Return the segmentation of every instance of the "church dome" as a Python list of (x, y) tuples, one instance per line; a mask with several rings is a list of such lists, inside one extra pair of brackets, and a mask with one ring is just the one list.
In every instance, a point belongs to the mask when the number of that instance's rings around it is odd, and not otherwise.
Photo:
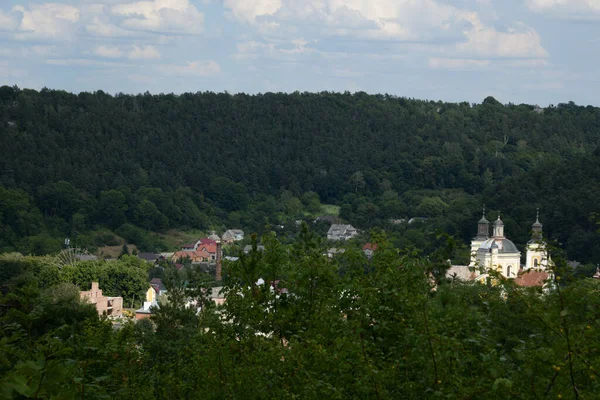
[(501, 221), (500, 216), (498, 216), (498, 218), (494, 223), (495, 228), (497, 226), (504, 226), (504, 224), (502, 220)]
[(510, 240), (506, 238), (490, 238), (482, 243), (478, 251), (483, 251), (490, 252), (492, 248), (497, 248), (499, 253), (517, 253), (519, 252), (517, 248), (514, 243)]

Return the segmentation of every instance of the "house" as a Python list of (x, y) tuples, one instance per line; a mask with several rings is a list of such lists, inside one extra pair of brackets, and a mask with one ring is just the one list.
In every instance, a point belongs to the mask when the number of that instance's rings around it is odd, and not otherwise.
[(146, 300), (144, 300), (151, 303), (156, 302), (157, 302), (158, 298), (158, 296), (157, 289), (151, 285), (150, 285), (146, 293)]
[(418, 223), (417, 222), (423, 223), (427, 222), (428, 218), (424, 217), (414, 217), (409, 219), (408, 224)]
[(371, 258), (374, 252), (377, 250), (378, 246), (376, 243), (366, 243), (363, 247), (362, 249), (364, 254), (369, 258)]
[(332, 258), (337, 254), (343, 254), (345, 251), (345, 249), (332, 247), (333, 248), (329, 248), (326, 253), (322, 254), (330, 258)]
[(96, 307), (99, 315), (105, 314), (109, 316), (119, 317), (122, 315), (123, 301), (122, 297), (108, 297), (104, 296), (101, 289), (99, 289), (99, 282), (92, 282), (90, 291), (80, 291), (80, 298), (88, 301)]
[(192, 243), (182, 245), (181, 250), (182, 251), (195, 251), (198, 247), (200, 244), (200, 240), (197, 241)]
[(341, 224), (332, 224), (327, 234), (327, 239), (337, 241), (350, 239), (358, 235), (358, 231), (351, 225)]
[[(216, 241), (214, 238), (206, 237), (198, 240), (192, 243), (182, 245), (181, 251), (192, 251), (196, 250), (202, 246), (205, 245), (216, 246)], [(218, 236), (215, 235), (215, 236), (218, 240)]]
[(164, 259), (164, 258), (161, 254), (150, 252), (142, 252), (137, 255), (137, 257), (147, 262), (151, 263), (155, 263), (160, 260)]
[[(249, 254), (249, 253), (252, 249), (252, 245), (246, 245), (243, 250), (245, 254)], [(266, 248), (262, 245), (257, 245), (257, 251), (264, 251), (265, 249)]]
[(478, 275), (476, 268), (463, 265), (452, 265), (446, 272), (446, 278), (453, 281), (457, 280), (467, 282), (475, 280)]
[(208, 262), (211, 260), (212, 255), (208, 251), (204, 250), (196, 250), (194, 251), (179, 251), (174, 253), (171, 259), (172, 263), (176, 263), (180, 260), (183, 260), (187, 258), (190, 259), (191, 263), (195, 263)]
[(145, 301), (140, 309), (136, 310), (135, 313), (135, 319), (138, 320), (149, 318), (151, 317), (152, 313), (152, 308), (157, 307), (158, 307), (158, 303), (154, 302)]
[(168, 292), (162, 281), (162, 279), (158, 278), (154, 278), (150, 281), (150, 285), (155, 288), (155, 292), (156, 291), (158, 296), (160, 296)]
[(236, 241), (240, 241), (244, 239), (244, 233), (242, 230), (238, 229), (230, 229), (225, 232), (222, 237), (222, 241), (229, 244), (234, 242)]

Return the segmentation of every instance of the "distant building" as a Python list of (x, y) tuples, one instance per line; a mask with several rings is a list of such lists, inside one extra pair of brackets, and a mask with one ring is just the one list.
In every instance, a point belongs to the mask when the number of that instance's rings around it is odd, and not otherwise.
[(152, 316), (152, 308), (158, 307), (158, 303), (156, 302), (144, 301), (144, 302), (141, 308), (136, 310), (135, 313), (135, 319), (138, 320), (149, 318)]
[(167, 290), (165, 286), (160, 278), (153, 278), (150, 282), (150, 284), (155, 290), (158, 296), (160, 296), (167, 293)]
[(533, 111), (534, 112), (538, 114), (542, 114), (544, 113), (544, 109), (539, 106), (540, 105), (535, 105)]
[[(490, 271), (495, 271), (504, 277), (514, 279), (516, 284), (523, 287), (534, 286), (543, 286), (546, 281), (551, 278), (551, 272), (547, 268), (553, 264), (547, 253), (546, 245), (543, 239), (542, 232), (543, 225), (539, 222), (539, 212), (536, 217), (536, 221), (532, 225), (532, 239), (527, 243), (525, 265), (521, 267), (521, 253), (512, 241), (504, 236), (504, 224), (499, 215), (493, 226), (492, 237), (489, 237), (489, 221), (485, 218), (485, 208), (483, 215), (478, 222), (478, 231), (471, 243), (471, 254), (470, 271), (478, 271), (472, 280), (482, 281), (488, 278)], [(458, 266), (453, 266), (454, 272), (458, 274)], [(466, 270), (460, 275), (467, 276)]]
[(339, 254), (343, 254), (345, 251), (345, 249), (332, 247), (333, 248), (329, 248), (326, 253), (323, 254), (327, 256), (327, 257), (332, 258), (336, 255)]
[(376, 243), (366, 243), (363, 247), (362, 249), (364, 254), (369, 258), (371, 258), (376, 250), (377, 250), (378, 246)]
[(92, 282), (90, 291), (80, 291), (80, 299), (85, 299), (95, 306), (99, 315), (105, 314), (109, 316), (119, 317), (122, 315), (123, 301), (122, 297), (108, 297), (104, 296), (99, 286), (98, 282)]
[(225, 232), (222, 237), (222, 241), (225, 243), (229, 244), (234, 242), (243, 240), (244, 238), (244, 231), (239, 229), (230, 229)]
[(192, 264), (207, 263), (211, 261), (212, 255), (205, 250), (198, 250), (196, 251), (180, 251), (173, 254), (171, 261), (174, 263), (181, 261), (179, 260), (183, 261), (188, 258)]
[(332, 224), (327, 234), (327, 239), (335, 241), (344, 240), (350, 239), (358, 235), (358, 231), (351, 225), (341, 224)]

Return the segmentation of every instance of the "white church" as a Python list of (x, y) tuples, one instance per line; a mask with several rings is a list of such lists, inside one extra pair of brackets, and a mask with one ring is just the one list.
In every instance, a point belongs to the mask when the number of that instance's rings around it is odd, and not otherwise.
[(515, 278), (517, 284), (523, 286), (542, 286), (544, 281), (550, 276), (547, 267), (551, 264), (542, 235), (543, 226), (539, 220), (539, 210), (532, 226), (532, 236), (526, 246), (525, 265), (521, 265), (521, 253), (513, 242), (504, 235), (504, 224), (499, 215), (492, 225), (492, 233), (490, 237), (490, 223), (486, 218), (484, 209), (482, 218), (479, 220), (477, 234), (471, 241), (471, 256), (469, 266), (452, 266), (448, 272), (447, 277), (455, 276), (462, 280), (483, 281), (488, 278), (490, 271), (496, 271), (506, 278)]
[[(521, 253), (517, 248), (513, 242), (504, 236), (504, 224), (500, 217), (493, 223), (493, 230), (491, 238), (489, 235), (489, 227), (490, 223), (485, 217), (485, 210), (484, 214), (478, 223), (478, 229), (477, 236), (472, 239), (471, 246), (471, 258), (470, 267), (480, 267), (487, 271), (491, 270), (495, 270), (505, 277), (510, 278), (516, 278), (521, 269)], [(543, 225), (539, 222), (539, 211), (535, 222), (532, 226), (532, 239), (527, 243), (526, 250), (526, 260), (523, 270), (525, 271), (533, 269), (538, 270), (545, 270), (549, 263), (545, 244), (542, 237), (542, 229)]]

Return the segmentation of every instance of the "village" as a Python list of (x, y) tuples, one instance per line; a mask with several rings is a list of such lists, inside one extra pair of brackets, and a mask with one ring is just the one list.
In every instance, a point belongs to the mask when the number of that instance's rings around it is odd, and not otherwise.
[[(481, 284), (489, 284), (500, 279), (511, 279), (518, 287), (537, 287), (546, 292), (552, 288), (553, 274), (552, 270), (554, 265), (548, 253), (542, 232), (542, 225), (539, 220), (539, 210), (535, 221), (532, 225), (531, 238), (525, 248), (525, 263), (521, 265), (521, 253), (510, 239), (504, 235), (504, 224), (500, 216), (492, 223), (487, 220), (484, 209), (482, 218), (477, 222), (477, 234), (471, 242), (471, 256), (469, 265), (453, 265), (449, 259), (445, 276), (448, 281), (474, 282)], [(145, 252), (137, 254), (138, 258), (159, 269), (169, 264), (179, 271), (196, 266), (214, 278), (215, 285), (208, 289), (206, 294), (216, 306), (225, 304), (226, 298), (222, 291), (223, 263), (236, 263), (240, 256), (223, 256), (223, 247), (244, 241), (245, 232), (239, 229), (229, 229), (220, 236), (213, 231), (210, 235), (182, 245), (178, 251), (157, 253)], [(81, 298), (95, 305), (99, 315), (105, 315), (112, 319), (128, 317), (137, 320), (146, 319), (152, 316), (152, 312), (160, 307), (161, 300), (168, 299), (169, 293), (161, 278), (154, 277), (149, 280), (142, 307), (134, 310), (125, 309), (122, 297), (106, 297), (96, 281), (91, 283), (91, 290), (80, 292)], [(323, 256), (329, 259), (333, 259), (343, 254), (348, 248), (348, 242), (357, 245), (350, 240), (357, 237), (360, 232), (350, 224), (340, 224), (331, 218), (331, 225), (327, 233), (327, 241), (332, 244), (337, 243), (336, 247), (328, 247)], [(366, 262), (370, 261), (378, 250), (379, 244), (368, 242), (361, 246)], [(280, 281), (266, 282), (260, 278), (257, 285), (271, 285), (271, 290), (276, 290), (280, 293), (288, 293), (287, 289), (276, 286)], [(186, 307), (195, 307), (198, 313), (202, 307), (191, 299), (186, 303)], [(253, 245), (248, 244), (243, 247), (242, 254), (247, 256), (253, 249)], [(255, 251), (265, 251), (265, 246), (257, 243)], [(593, 278), (600, 279), (600, 272), (597, 271)]]

